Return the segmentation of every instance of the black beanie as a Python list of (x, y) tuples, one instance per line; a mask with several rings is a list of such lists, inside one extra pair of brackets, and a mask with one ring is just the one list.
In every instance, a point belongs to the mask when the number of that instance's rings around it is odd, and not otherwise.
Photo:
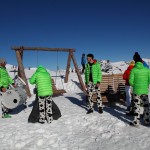
[(135, 52), (134, 57), (133, 55), (133, 60), (136, 62), (134, 63), (138, 62), (142, 62), (142, 60), (139, 54), (137, 53), (139, 52)]
[(93, 60), (94, 56), (93, 54), (92, 54), (87, 54), (87, 57), (91, 57)]

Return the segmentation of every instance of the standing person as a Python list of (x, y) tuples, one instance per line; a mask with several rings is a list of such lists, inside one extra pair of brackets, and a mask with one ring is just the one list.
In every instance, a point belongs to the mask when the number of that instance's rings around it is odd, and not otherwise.
[[(13, 78), (12, 80), (8, 73), (6, 69), (6, 60), (4, 58), (0, 58), (0, 91), (2, 92), (6, 92), (9, 87), (9, 85), (14, 83)], [(2, 118), (10, 118), (12, 117), (8, 114), (8, 110), (0, 101), (1, 109), (0, 107), (1, 111), (1, 114), (0, 114)]]
[(30, 84), (35, 84), (37, 88), (37, 93), (39, 105), (39, 123), (45, 123), (45, 121), (46, 119), (48, 123), (51, 123), (53, 119), (52, 114), (52, 96), (53, 92), (52, 87), (52, 80), (51, 76), (43, 66), (39, 65), (36, 71), (29, 80)]
[(98, 62), (94, 59), (94, 55), (92, 54), (88, 54), (87, 57), (88, 64), (86, 64), (85, 73), (85, 83), (87, 90), (88, 94), (89, 108), (88, 112), (86, 113), (88, 114), (93, 112), (93, 108), (94, 102), (93, 104), (93, 99), (92, 99), (94, 91), (96, 91), (97, 97), (97, 104), (99, 113), (103, 113), (102, 98), (101, 99), (100, 87), (100, 83), (102, 79), (102, 75), (100, 63)]
[(82, 75), (84, 73), (86, 62), (85, 54), (83, 52), (81, 59), (82, 71)]
[(127, 111), (130, 111), (131, 100), (132, 96), (131, 95), (131, 87), (129, 83), (129, 78), (131, 70), (134, 68), (134, 61), (131, 61), (130, 65), (128, 66), (127, 71), (126, 69), (123, 75), (123, 79), (126, 81), (125, 84), (126, 99), (126, 101)]
[(133, 98), (134, 110), (133, 108), (134, 114), (134, 118), (133, 122), (130, 123), (130, 125), (137, 126), (139, 126), (140, 118), (140, 107), (142, 101), (144, 112), (144, 117), (143, 115), (144, 123), (145, 125), (149, 125), (150, 121), (150, 117), (149, 102), (148, 95), (149, 91), (150, 77), (150, 70), (147, 68), (143, 66), (142, 60), (139, 54), (138, 55), (137, 51), (133, 57), (133, 58), (135, 62), (135, 66), (134, 67), (131, 71), (129, 81), (130, 84), (133, 88)]

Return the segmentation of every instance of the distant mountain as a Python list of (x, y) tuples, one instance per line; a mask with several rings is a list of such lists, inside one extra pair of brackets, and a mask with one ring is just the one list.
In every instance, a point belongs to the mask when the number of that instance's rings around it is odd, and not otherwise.
[[(102, 60), (100, 61), (103, 74), (120, 74), (124, 73), (124, 72), (127, 68), (129, 65), (131, 61), (126, 62), (124, 61), (114, 62), (110, 62), (106, 60)], [(150, 67), (150, 59), (147, 59), (143, 58), (143, 59)]]
[(127, 68), (129, 64), (129, 62), (122, 61), (116, 62), (109, 62), (105, 60), (101, 60), (103, 61), (99, 61), (101, 62), (101, 66), (103, 74), (122, 74)]

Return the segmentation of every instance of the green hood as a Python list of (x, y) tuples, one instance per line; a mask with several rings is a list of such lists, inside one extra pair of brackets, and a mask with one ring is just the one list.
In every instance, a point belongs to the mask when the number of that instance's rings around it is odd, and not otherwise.
[(143, 69), (144, 68), (143, 63), (139, 62), (137, 62), (134, 67), (138, 69)]
[(47, 72), (47, 70), (45, 69), (46, 68), (41, 65), (39, 65), (36, 71), (37, 72)]

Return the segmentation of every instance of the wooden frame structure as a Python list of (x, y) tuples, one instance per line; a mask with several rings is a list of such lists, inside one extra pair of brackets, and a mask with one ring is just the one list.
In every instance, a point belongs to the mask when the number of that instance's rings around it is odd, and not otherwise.
[(65, 52), (69, 52), (68, 57), (67, 65), (66, 70), (65, 79), (65, 83), (69, 82), (68, 81), (68, 78), (70, 66), (71, 60), (72, 59), (75, 69), (76, 72), (83, 91), (86, 91), (82, 78), (78, 69), (78, 66), (74, 55), (75, 49), (69, 48), (51, 48), (35, 47), (30, 47), (18, 46), (20, 47), (16, 46), (18, 47), (13, 47), (10, 49), (15, 50), (16, 54), (16, 56), (18, 64), (18, 75), (25, 81), (26, 85), (25, 89), (26, 89), (27, 94), (30, 98), (31, 95), (27, 80), (24, 70), (23, 61), (22, 63), (23, 55), (23, 51), (25, 50), (30, 51), (28, 50), (32, 51), (30, 50), (37, 51), (54, 51), (59, 52), (57, 51)]
[[(125, 80), (123, 80), (123, 74), (111, 74), (107, 75), (103, 75), (102, 77), (102, 81), (100, 85), (102, 99), (103, 103), (107, 103), (112, 104), (116, 102), (120, 102), (124, 104), (125, 98)], [(97, 95), (95, 94), (94, 93), (93, 100), (95, 103), (96, 101)]]

